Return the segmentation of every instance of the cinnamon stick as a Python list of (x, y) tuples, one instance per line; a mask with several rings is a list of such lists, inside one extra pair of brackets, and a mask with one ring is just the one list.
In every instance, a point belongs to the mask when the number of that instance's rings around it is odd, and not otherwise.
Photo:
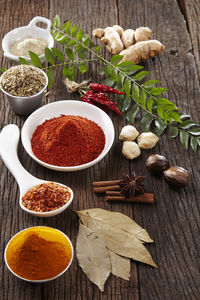
[(117, 184), (122, 180), (113, 180), (111, 181), (104, 181), (94, 182), (92, 183), (93, 187), (97, 187), (112, 186)]
[(110, 186), (104, 186), (98, 187), (94, 187), (94, 189), (93, 189), (95, 193), (104, 193), (109, 190), (110, 191), (114, 191), (112, 190), (117, 191), (119, 191), (121, 189), (120, 186), (116, 185), (112, 185)]
[(144, 193), (143, 195), (139, 195), (133, 196), (128, 198), (122, 195), (123, 194), (111, 195), (107, 195), (106, 200), (107, 201), (127, 202), (138, 202), (142, 203), (153, 204), (154, 202), (154, 194), (152, 193)]

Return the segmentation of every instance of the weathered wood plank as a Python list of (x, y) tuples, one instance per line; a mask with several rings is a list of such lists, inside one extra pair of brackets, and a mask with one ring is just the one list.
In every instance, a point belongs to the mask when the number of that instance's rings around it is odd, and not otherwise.
[[(200, 248), (200, 244), (198, 240), (198, 232), (200, 224), (199, 219), (199, 204), (197, 200), (197, 196), (199, 192), (199, 186), (197, 182), (199, 179), (199, 161), (191, 151), (188, 153), (182, 149), (178, 141), (169, 141), (164, 135), (155, 149), (142, 154), (142, 159), (136, 163), (131, 163), (132, 168), (139, 172), (141, 170), (147, 174), (147, 187), (150, 192), (154, 191), (156, 200), (156, 205), (154, 208), (145, 206), (135, 205), (134, 214), (136, 220), (147, 228), (155, 242), (155, 246), (148, 247), (159, 266), (158, 270), (153, 269), (142, 265), (138, 265), (139, 272), (140, 299), (197, 299), (200, 290), (199, 287), (200, 264), (199, 266), (198, 252)], [(153, 61), (145, 64), (145, 68), (152, 71), (151, 79), (161, 79), (165, 87), (169, 88), (168, 96), (184, 111), (190, 112), (195, 120), (199, 120), (199, 116), (198, 112), (200, 91), (195, 60), (191, 52), (192, 47), (189, 34), (183, 17), (180, 11), (176, 1), (133, 1), (119, 1), (119, 13), (120, 25), (125, 28), (143, 26), (149, 26), (153, 31), (153, 37), (161, 41), (165, 46), (165, 52), (158, 57)], [(168, 187), (163, 179), (159, 180), (148, 175), (144, 168), (144, 161), (150, 153), (159, 153), (165, 155), (169, 160), (171, 165), (180, 165), (191, 171), (192, 181), (188, 189), (179, 192), (175, 192)]]

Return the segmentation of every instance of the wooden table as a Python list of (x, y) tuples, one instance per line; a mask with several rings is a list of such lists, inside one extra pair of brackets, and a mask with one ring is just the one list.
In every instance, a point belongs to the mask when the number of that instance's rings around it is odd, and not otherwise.
[[(155, 269), (144, 264), (132, 262), (131, 280), (127, 281), (111, 276), (107, 280), (104, 293), (100, 292), (97, 287), (88, 280), (78, 265), (76, 255), (70, 269), (57, 280), (44, 284), (29, 284), (14, 277), (5, 266), (3, 255), (6, 244), (13, 235), (19, 231), (30, 226), (45, 225), (60, 229), (67, 234), (75, 245), (78, 228), (78, 218), (69, 210), (58, 216), (45, 219), (33, 217), (20, 209), (18, 204), (19, 192), (16, 182), (2, 161), (0, 161), (1, 177), (1, 206), (0, 210), (1, 246), (1, 276), (0, 299), (29, 300), (74, 300), (114, 299), (135, 300), (175, 300), (184, 299), (193, 300), (200, 299), (200, 240), (199, 236), (200, 226), (200, 187), (199, 158), (191, 151), (185, 151), (178, 140), (169, 140), (164, 134), (157, 146), (151, 151), (143, 151), (140, 159), (136, 161), (129, 161), (122, 157), (120, 144), (117, 137), (124, 123), (120, 117), (110, 114), (115, 125), (116, 135), (114, 146), (110, 152), (100, 163), (89, 169), (73, 173), (64, 173), (48, 170), (39, 165), (28, 156), (20, 142), (19, 149), (19, 157), (24, 167), (34, 176), (63, 183), (69, 185), (75, 192), (72, 208), (79, 209), (99, 207), (114, 211), (122, 212), (135, 219), (137, 223), (147, 229), (155, 243), (147, 246), (159, 268)], [(145, 63), (145, 69), (151, 71), (150, 78), (163, 80), (163, 85), (169, 89), (168, 96), (179, 108), (188, 113), (196, 120), (200, 121), (199, 115), (200, 87), (199, 33), (200, 25), (199, 21), (200, 5), (199, 0), (169, 0), (157, 1), (151, 0), (119, 1), (55, 0), (43, 1), (1, 0), (0, 21), (0, 39), (9, 31), (17, 27), (27, 25), (34, 16), (42, 16), (52, 19), (57, 13), (63, 22), (70, 19), (90, 35), (93, 28), (116, 24), (126, 28), (135, 28), (139, 26), (149, 26), (153, 31), (153, 37), (161, 41), (165, 46), (164, 53), (152, 61)], [(147, 175), (145, 186), (147, 191), (155, 193), (156, 202), (154, 206), (149, 205), (117, 203), (105, 203), (102, 197), (97, 196), (92, 192), (91, 181), (98, 180), (119, 178), (123, 172), (129, 172), (134, 169), (137, 175)], [(145, 159), (152, 153), (160, 153), (168, 157), (171, 165), (179, 165), (191, 171), (191, 181), (188, 188), (175, 192), (165, 183), (163, 179), (159, 180), (149, 175), (145, 167)], [(56, 74), (56, 81), (49, 96), (44, 99), (43, 104), (64, 99), (78, 99), (78, 97), (67, 93), (61, 79), (61, 74), (59, 69)], [(0, 109), (1, 117), (1, 128), (10, 123), (16, 124), (21, 128), (26, 118), (14, 114), (1, 93)], [(97, 82), (99, 66), (93, 64), (87, 77)], [(10, 62), (4, 58), (1, 50), (1, 67), (10, 67)], [(109, 56), (104, 49), (102, 55)]]

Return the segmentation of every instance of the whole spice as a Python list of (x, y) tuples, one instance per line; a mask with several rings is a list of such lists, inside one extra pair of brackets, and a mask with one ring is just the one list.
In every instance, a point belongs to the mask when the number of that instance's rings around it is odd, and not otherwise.
[(97, 158), (103, 150), (105, 145), (105, 136), (103, 130), (95, 122), (79, 116), (63, 115), (62, 116), (45, 121), (44, 123), (37, 127), (32, 137), (31, 142), (33, 153), (41, 160), (49, 164), (61, 166), (75, 166), (87, 163)]
[(128, 159), (133, 159), (139, 157), (141, 153), (141, 151), (137, 143), (136, 143), (132, 141), (124, 141), (123, 143), (122, 150), (122, 154)]
[(138, 142), (138, 146), (142, 149), (151, 149), (156, 145), (159, 140), (159, 139), (154, 133), (150, 132), (145, 132), (141, 134), (140, 134), (137, 139)]
[(146, 161), (146, 166), (149, 171), (155, 173), (155, 174), (159, 174), (163, 172), (165, 170), (169, 168), (169, 162), (164, 156), (156, 154), (152, 154), (154, 155), (149, 156), (147, 160)]
[(3, 74), (0, 79), (0, 84), (2, 89), (6, 92), (14, 96), (25, 97), (34, 95), (41, 91), (43, 87), (44, 87), (46, 83), (46, 79), (44, 75), (40, 69), (35, 67), (31, 65), (18, 65), (10, 68), (6, 71)]
[(190, 175), (188, 171), (181, 167), (177, 166), (173, 166), (168, 169), (164, 171), (164, 176), (168, 184), (174, 188), (182, 188), (186, 186), (189, 182)]
[(124, 174), (123, 176), (123, 180), (118, 183), (118, 184), (121, 188), (120, 192), (128, 197), (133, 196), (139, 194), (144, 194), (144, 191), (141, 185), (141, 183), (144, 179), (144, 176), (136, 176), (135, 172), (133, 171), (130, 177), (128, 174)]
[(6, 253), (6, 259), (9, 266), (14, 273), (23, 278), (29, 280), (41, 280), (53, 278), (63, 271), (69, 264), (72, 257), (72, 251), (71, 246), (67, 239), (58, 231), (52, 228), (44, 227), (34, 227), (36, 228), (31, 228), (24, 231), (11, 240), (8, 246)]
[(90, 89), (94, 92), (103, 92), (116, 94), (125, 95), (125, 93), (110, 87), (102, 84), (95, 83), (91, 83), (89, 86)]
[(123, 127), (121, 131), (119, 136), (119, 140), (124, 141), (131, 141), (135, 140), (135, 139), (139, 134), (137, 130), (134, 126), (130, 125), (127, 125)]
[(22, 203), (24, 207), (30, 210), (40, 212), (46, 212), (55, 210), (61, 207), (67, 203), (70, 199), (71, 195), (70, 190), (66, 187), (53, 182), (48, 182), (50, 183), (44, 183), (36, 186), (29, 190), (22, 198)]

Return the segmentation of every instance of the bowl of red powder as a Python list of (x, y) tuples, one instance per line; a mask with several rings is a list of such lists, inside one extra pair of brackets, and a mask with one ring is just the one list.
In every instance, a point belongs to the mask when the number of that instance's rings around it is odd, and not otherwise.
[(66, 100), (54, 102), (41, 107), (29, 116), (23, 126), (21, 136), (23, 145), (28, 154), (37, 162), (45, 167), (59, 171), (75, 171), (87, 168), (92, 166), (99, 162), (109, 152), (114, 140), (114, 126), (109, 116), (102, 110), (95, 106), (80, 101)]

